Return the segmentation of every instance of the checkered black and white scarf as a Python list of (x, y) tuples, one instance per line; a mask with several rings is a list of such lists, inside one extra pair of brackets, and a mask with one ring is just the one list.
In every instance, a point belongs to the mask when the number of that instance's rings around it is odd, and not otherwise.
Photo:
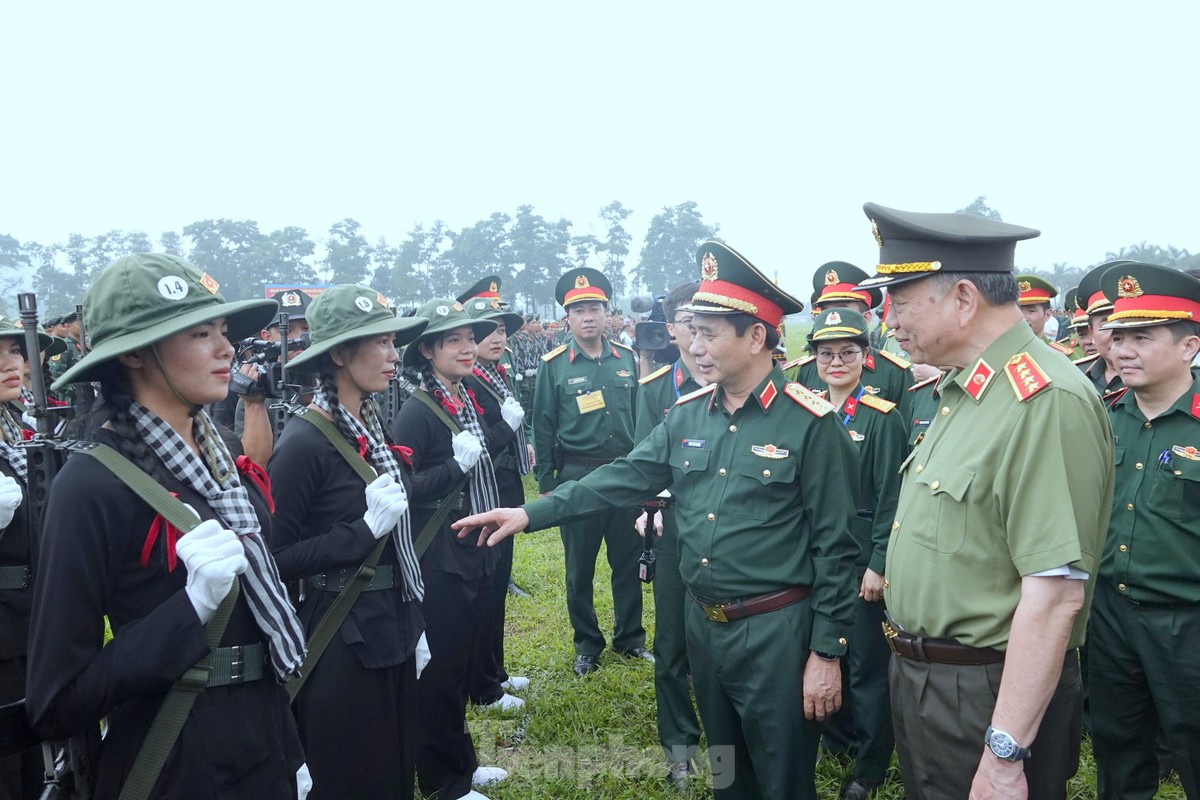
[(467, 397), (467, 402), (463, 402), (451, 395), (448, 389), (433, 372), (427, 361), (422, 373), (422, 386), (463, 429), (475, 435), (483, 446), (483, 451), (479, 460), (470, 472), (469, 491), (472, 514), (486, 513), (499, 506), (498, 492), (493, 463), (486, 446), (487, 441), (476, 408), (476, 401), (472, 393), (464, 387), (463, 392)]
[[(486, 383), (499, 396), (502, 403), (514, 395), (500, 370), (498, 362), (489, 363), (477, 360), (475, 370), (475, 376)], [(519, 474), (523, 476), (530, 472), (531, 467), (523, 424), (517, 428), (514, 445), (517, 453), (518, 469)]]
[(272, 664), (281, 681), (296, 676), (305, 652), (304, 633), (285, 592), (276, 565), (263, 540), (258, 518), (245, 487), (240, 481), (235, 463), (203, 410), (195, 414), (193, 431), (198, 447), (211, 459), (211, 471), (171, 426), (135, 401), (130, 407), (130, 413), (140, 434), (172, 475), (201, 495), (222, 523), (240, 537), (250, 567), (240, 576), (245, 597), (258, 626), (269, 639)]
[[(366, 450), (362, 457), (380, 474), (390, 474), (402, 491), (404, 487), (400, 465), (393, 450), (384, 436), (377, 404), (372, 397), (365, 397), (360, 409), (364, 422), (359, 422), (340, 402), (334, 411), (324, 389), (319, 387), (314, 391), (312, 403), (340, 421), (340, 430), (351, 432), (358, 442), (350, 441), (351, 446), (358, 444), (361, 453), (364, 445)], [(423, 582), (412, 536), (410, 513), (406, 511), (392, 537), (404, 579), (403, 596), (406, 600), (422, 600), (424, 595)]]
[(13, 418), (8, 408), (0, 408), (0, 430), (3, 434), (3, 441), (0, 441), (0, 457), (6, 460), (23, 483), (28, 484), (26, 450), (20, 445), (24, 439), (21, 428)]

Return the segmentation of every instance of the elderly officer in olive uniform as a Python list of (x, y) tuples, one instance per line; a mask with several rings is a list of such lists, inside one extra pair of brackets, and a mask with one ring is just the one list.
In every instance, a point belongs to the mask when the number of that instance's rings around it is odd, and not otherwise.
[(1170, 268), (1129, 262), (1106, 270), (1100, 282), (1105, 295), (1115, 302), (1105, 328), (1112, 333), (1111, 349), (1126, 385), (1111, 402), (1110, 415), (1116, 448), (1116, 488), (1089, 629), (1091, 723), (1100, 798), (1153, 798), (1158, 787), (1159, 767), (1154, 745), (1160, 728), (1188, 798), (1200, 797), (1200, 461), (1200, 380), (1189, 367), (1200, 349), (1200, 281)]
[[(669, 763), (669, 778), (678, 785), (693, 772), (691, 761), (699, 744), (700, 728), (693, 708), (689, 665), (684, 628), (687, 595), (680, 574), (678, 537), (679, 529), (672, 496), (653, 498), (639, 523), (648, 535), (655, 536), (656, 567), (653, 585), (655, 604), (655, 635), (654, 640), (656, 721), (660, 741)], [(679, 399), (703, 387), (708, 382), (697, 374), (694, 357), (689, 350), (692, 340), (691, 325), (695, 313), (685, 308), (699, 287), (698, 281), (674, 287), (665, 297), (663, 306), (668, 332), (678, 348), (677, 360), (658, 369), (639, 381), (636, 439), (641, 442), (661, 423)]]
[[(882, 292), (877, 289), (858, 286), (859, 282), (868, 278), (867, 272), (847, 262), (835, 261), (821, 265), (814, 274), (813, 281), (814, 288), (813, 299), (814, 314), (831, 309), (849, 309), (861, 314), (870, 322), (871, 310), (882, 304)], [(906, 391), (914, 382), (910, 362), (898, 355), (871, 347), (864, 355), (864, 369), (862, 381), (868, 392), (903, 407), (908, 399)], [(786, 363), (783, 368), (788, 379), (800, 382), (807, 387), (818, 390), (826, 388), (819, 377), (815, 358), (811, 353)]]
[(782, 317), (803, 307), (733, 249), (709, 240), (698, 249), (702, 285), (686, 309), (694, 311), (692, 353), (707, 387), (679, 398), (666, 418), (628, 456), (519, 509), (500, 509), (456, 522), (460, 531), (483, 524), (492, 544), (520, 529), (536, 530), (601, 509), (623, 507), (669, 486), (677, 502), (681, 575), (693, 601), (687, 605), (687, 647), (718, 800), (816, 798), (814, 775), (820, 721), (840, 706), (840, 658), (845, 652), (853, 619), (855, 543), (850, 528), (855, 512), (856, 454), (831, 405), (797, 383), (788, 383), (771, 356)]
[(919, 361), (949, 368), (939, 387), (941, 405), (931, 426), (902, 467), (903, 483), (888, 548), (885, 599), (892, 621), (885, 629), (894, 653), (890, 670), (893, 716), (907, 796), (920, 798), (1009, 797), (1061, 797), (1077, 766), (1080, 737), (1079, 667), (1075, 649), (1082, 643), (1088, 598), (1108, 522), (1113, 458), (1107, 416), (1095, 393), (1074, 367), (1033, 333), (1016, 306), (1017, 286), (1012, 274), (1016, 241), (1039, 235), (1035, 230), (964, 214), (929, 214), (898, 211), (869, 203), (864, 206), (881, 250), (877, 275), (866, 283), (888, 286), (892, 301), (888, 321), (901, 345)]
[[(565, 342), (543, 356), (536, 379), (533, 426), (535, 454), (534, 472), (542, 495), (563, 482), (582, 478), (594, 469), (628, 453), (634, 443), (634, 407), (638, 368), (633, 350), (604, 336), (611, 284), (603, 274), (591, 268), (575, 268), (562, 276), (555, 287), (556, 300), (566, 309), (571, 335)], [(593, 603), (593, 577), (601, 542), (605, 543), (611, 575), (614, 610), (613, 651), (651, 661), (655, 660), (645, 647), (641, 585), (638, 579), (639, 542), (630, 531), (635, 515), (632, 504), (626, 508), (612, 509), (563, 525), (560, 531), (565, 552), (568, 615), (574, 632), (575, 673), (582, 676), (595, 671), (606, 642), (598, 624)]]

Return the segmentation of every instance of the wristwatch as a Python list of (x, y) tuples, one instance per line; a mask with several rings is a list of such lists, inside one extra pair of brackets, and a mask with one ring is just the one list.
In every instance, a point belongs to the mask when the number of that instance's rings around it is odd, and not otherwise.
[(1009, 734), (989, 726), (985, 733), (985, 743), (991, 751), (993, 755), (1000, 759), (1012, 762), (1018, 762), (1030, 756), (1030, 749), (1019, 746), (1013, 737)]

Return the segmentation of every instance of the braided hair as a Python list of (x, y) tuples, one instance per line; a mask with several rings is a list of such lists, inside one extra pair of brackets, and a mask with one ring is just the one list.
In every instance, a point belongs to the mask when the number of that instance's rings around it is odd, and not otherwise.
[(130, 411), (133, 400), (129, 378), (124, 368), (115, 359), (98, 367), (98, 378), (105, 403), (95, 413), (105, 415), (105, 420), (117, 438), (116, 449), (143, 471), (160, 481), (170, 477), (154, 451), (145, 441), (138, 430)]

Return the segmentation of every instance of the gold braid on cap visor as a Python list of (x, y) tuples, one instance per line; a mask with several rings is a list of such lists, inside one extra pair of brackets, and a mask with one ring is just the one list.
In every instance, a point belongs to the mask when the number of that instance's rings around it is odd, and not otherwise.
[(1194, 318), (1194, 314), (1190, 311), (1177, 311), (1142, 309), (1131, 309), (1109, 314), (1108, 321), (1133, 318), (1142, 319), (1163, 319), (1190, 320)]
[(929, 262), (914, 262), (898, 264), (877, 264), (876, 269), (877, 273), (883, 275), (922, 272), (928, 272), (940, 270), (942, 266), (941, 261), (933, 261)]
[(697, 300), (706, 300), (728, 308), (733, 309), (747, 313), (753, 316), (757, 316), (759, 312), (758, 306), (743, 300), (709, 292), (697, 292), (693, 297), (693, 302)]

